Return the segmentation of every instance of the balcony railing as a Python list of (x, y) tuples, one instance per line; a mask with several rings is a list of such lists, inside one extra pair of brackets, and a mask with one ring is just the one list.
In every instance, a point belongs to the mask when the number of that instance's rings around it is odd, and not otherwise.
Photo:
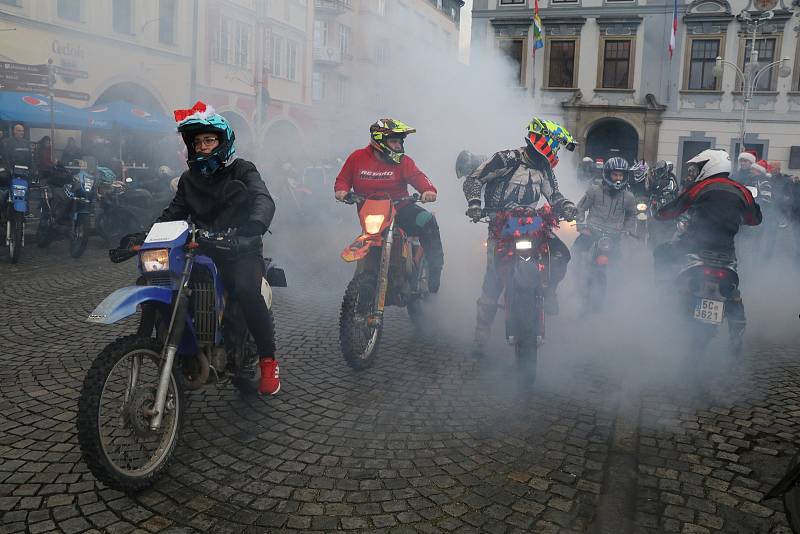
[(313, 48), (313, 61), (336, 65), (342, 64), (343, 59), (341, 50), (339, 47), (323, 46), (315, 44)]
[(318, 13), (325, 13), (334, 15), (342, 13), (351, 8), (351, 4), (350, 0), (315, 0), (315, 6)]

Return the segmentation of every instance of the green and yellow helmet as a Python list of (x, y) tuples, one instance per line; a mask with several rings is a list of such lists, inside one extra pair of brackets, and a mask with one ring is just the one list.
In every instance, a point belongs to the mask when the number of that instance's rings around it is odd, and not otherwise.
[(389, 118), (381, 118), (370, 126), (371, 146), (383, 154), (394, 163), (399, 164), (404, 156), (404, 150), (396, 151), (392, 150), (386, 143), (387, 138), (397, 138), (404, 139), (408, 134), (415, 133), (415, 129), (398, 120)]
[(577, 144), (567, 129), (555, 122), (534, 117), (527, 126), (526, 141), (529, 148), (535, 151), (546, 159), (549, 163), (552, 169), (558, 164), (558, 151), (563, 147), (570, 151), (574, 150)]

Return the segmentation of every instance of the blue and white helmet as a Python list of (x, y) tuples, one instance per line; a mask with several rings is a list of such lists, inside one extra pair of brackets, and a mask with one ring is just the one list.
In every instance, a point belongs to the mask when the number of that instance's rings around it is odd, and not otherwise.
[[(188, 155), (187, 163), (191, 169), (196, 171), (205, 176), (210, 176), (232, 159), (236, 151), (235, 146), (235, 134), (226, 119), (221, 115), (216, 113), (213, 107), (199, 101), (189, 110), (175, 110), (174, 115), (178, 126), (177, 130), (181, 135), (186, 146)], [(204, 133), (213, 133), (219, 136), (220, 142), (217, 148), (210, 154), (198, 154), (194, 147), (194, 136)]]

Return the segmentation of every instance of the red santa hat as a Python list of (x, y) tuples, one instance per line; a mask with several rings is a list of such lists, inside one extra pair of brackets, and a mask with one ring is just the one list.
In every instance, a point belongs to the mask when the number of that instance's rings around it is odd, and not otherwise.
[(740, 161), (745, 160), (749, 161), (754, 164), (756, 163), (756, 157), (753, 153), (749, 152), (743, 152), (739, 155), (738, 160)]
[(764, 166), (758, 163), (754, 163), (751, 167), (751, 170), (758, 173), (762, 175), (766, 175), (767, 170)]

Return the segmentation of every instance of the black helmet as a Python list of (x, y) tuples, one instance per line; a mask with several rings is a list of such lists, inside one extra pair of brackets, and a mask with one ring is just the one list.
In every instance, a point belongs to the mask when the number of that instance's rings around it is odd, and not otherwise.
[[(613, 157), (606, 161), (603, 166), (603, 180), (610, 188), (617, 190), (622, 190), (627, 186), (630, 174), (628, 161), (620, 157)], [(614, 171), (621, 171), (623, 174), (623, 180), (619, 182), (616, 182), (611, 179), (611, 173)]]

